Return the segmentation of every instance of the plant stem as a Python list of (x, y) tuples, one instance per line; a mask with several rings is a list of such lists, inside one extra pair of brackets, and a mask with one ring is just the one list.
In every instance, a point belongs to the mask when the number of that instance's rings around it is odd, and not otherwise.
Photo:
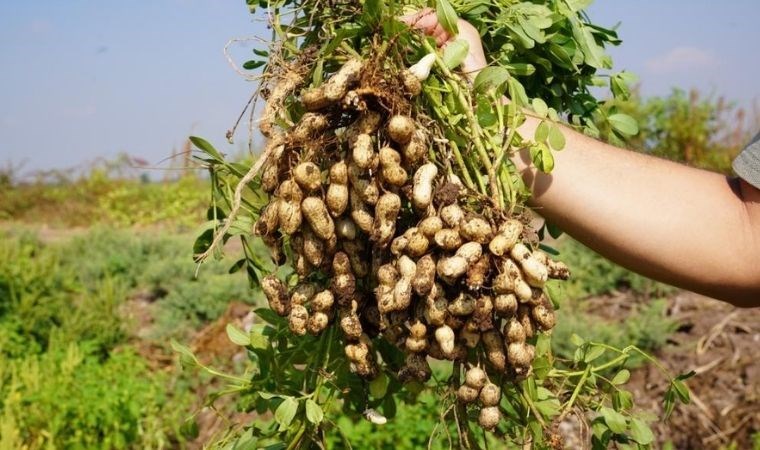
[(520, 390), (523, 398), (526, 402), (530, 410), (541, 425), (544, 430), (547, 426), (532, 400), (524, 391), (521, 387)]
[(558, 422), (560, 422), (569, 412), (572, 408), (574, 403), (578, 396), (590, 372), (590, 366), (587, 366), (582, 375), (568, 402), (563, 409), (563, 411), (559, 417)]
[[(443, 75), (463, 112), (464, 112), (470, 127), (471, 137), (482, 164), (488, 170), (492, 168), (492, 163), (485, 149), (482, 139), (482, 131), (477, 120), (472, 111), (472, 106), (470, 100), (460, 85), (461, 83), (449, 69), (432, 46), (427, 40), (423, 40), (423, 45), (428, 53), (432, 53), (436, 55), (436, 65)], [(499, 195), (492, 192), (491, 195)]]
[(290, 442), (286, 450), (292, 450), (296, 448), (300, 442), (301, 439), (306, 430), (306, 428), (305, 423), (302, 423), (299, 428), (298, 431), (294, 437)]
[(563, 371), (559, 370), (553, 370), (546, 376), (553, 378), (561, 378), (579, 376), (585, 375), (590, 368), (590, 373), (594, 373), (602, 371), (614, 366), (626, 360), (629, 356), (627, 353), (626, 354), (622, 354), (606, 363), (599, 366), (588, 367), (582, 371), (568, 372)]
[[(465, 182), (469, 188), (474, 190), (476, 189), (471, 178), (467, 167), (457, 144), (451, 139), (449, 139), (449, 144), (454, 155), (455, 161), (459, 167), (461, 172), (465, 179)], [(428, 101), (433, 105), (433, 110), (436, 115), (442, 121), (447, 121), (447, 116), (441, 112), (442, 105), (432, 96), (428, 90), (424, 91)]]

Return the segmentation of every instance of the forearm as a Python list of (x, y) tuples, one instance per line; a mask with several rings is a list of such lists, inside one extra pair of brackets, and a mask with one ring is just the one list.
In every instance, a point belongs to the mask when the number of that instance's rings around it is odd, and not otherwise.
[[(528, 165), (529, 157), (525, 150), (514, 159), (534, 193), (533, 205), (539, 213), (555, 223), (572, 236), (613, 261), (652, 278), (744, 306), (757, 305), (760, 301), (760, 252), (758, 222), (758, 205), (741, 197), (726, 177), (648, 156), (615, 148), (566, 129), (567, 145), (565, 150), (555, 153), (556, 163), (552, 174), (539, 173)], [(520, 131), (530, 138), (537, 121), (530, 119)]]

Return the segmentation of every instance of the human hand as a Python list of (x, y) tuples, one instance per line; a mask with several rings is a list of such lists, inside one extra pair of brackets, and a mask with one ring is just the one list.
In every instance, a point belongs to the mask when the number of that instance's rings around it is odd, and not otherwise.
[(435, 11), (430, 8), (426, 8), (414, 13), (400, 17), (400, 20), (411, 27), (419, 30), (435, 39), (436, 43), (439, 47), (444, 47), (449, 43), (455, 40), (460, 39), (465, 40), (469, 46), (469, 51), (462, 65), (463, 71), (473, 79), (480, 70), (487, 66), (485, 55), (478, 31), (468, 22), (459, 18), (457, 26), (460, 33), (456, 36), (452, 36), (443, 28), (439, 22)]

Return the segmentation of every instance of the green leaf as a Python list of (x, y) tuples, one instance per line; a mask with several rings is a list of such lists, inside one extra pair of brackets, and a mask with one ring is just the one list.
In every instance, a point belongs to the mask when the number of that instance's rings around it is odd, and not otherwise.
[(226, 332), (230, 341), (237, 345), (242, 346), (247, 346), (251, 344), (250, 339), (248, 335), (229, 322), (226, 327)]
[[(253, 450), (257, 449), (257, 442), (252, 441), (249, 447), (248, 443), (242, 444), (238, 441), (231, 449), (238, 450)], [(266, 446), (261, 449), (264, 450), (286, 450), (288, 446), (284, 443), (278, 442)]]
[(610, 68), (606, 59), (602, 48), (597, 43), (590, 29), (583, 24), (578, 18), (572, 18), (571, 23), (573, 36), (578, 43), (583, 53), (586, 64), (598, 69)]
[[(546, 228), (550, 236), (555, 239), (558, 239), (563, 233), (562, 229), (557, 225), (551, 221), (547, 221), (546, 224)], [(559, 253), (555, 251), (555, 255)]]
[(476, 77), (473, 83), (473, 89), (477, 92), (484, 92), (492, 88), (497, 90), (509, 80), (510, 74), (508, 70), (502, 67), (494, 66), (490, 66), (481, 70)]
[(512, 101), (516, 107), (522, 107), (528, 105), (529, 100), (524, 87), (520, 82), (513, 78), (510, 78), (507, 83), (508, 83), (509, 96)]
[(555, 398), (544, 400), (535, 403), (536, 409), (547, 418), (551, 418), (558, 415), (560, 411), (561, 406), (559, 400)]
[(257, 324), (252, 327), (249, 337), (250, 345), (253, 349), (265, 349), (269, 346), (269, 341), (267, 337), (262, 332), (265, 326), (261, 324)]
[(269, 52), (267, 50), (257, 49), (253, 48), (253, 53), (257, 55), (265, 58), (269, 56)]
[(570, 342), (576, 347), (580, 347), (585, 344), (585, 340), (577, 334), (573, 333), (570, 338)]
[(243, 63), (243, 69), (248, 70), (254, 70), (265, 65), (267, 61), (255, 60), (250, 60)]
[(198, 236), (195, 241), (193, 245), (193, 252), (195, 256), (200, 255), (206, 252), (210, 247), (214, 237), (214, 229), (207, 229)]
[(609, 428), (606, 424), (603, 419), (597, 419), (592, 422), (592, 450), (606, 450), (608, 447), (608, 443), (612, 433)]
[(584, 362), (589, 363), (593, 361), (599, 357), (605, 352), (605, 348), (597, 345), (592, 345), (586, 350), (584, 358)]
[(305, 409), (307, 420), (313, 424), (318, 425), (323, 419), (324, 414), (322, 408), (315, 402), (310, 398), (305, 401)]
[(176, 340), (172, 339), (170, 342), (172, 349), (176, 352), (180, 354), (182, 364), (192, 364), (197, 365), (198, 361), (191, 349), (177, 342)]
[(528, 378), (523, 382), (523, 386), (526, 394), (531, 401), (536, 401), (538, 398), (537, 388), (536, 383), (534, 378)]
[(629, 410), (633, 407), (633, 397), (631, 392), (621, 389), (613, 393), (612, 400), (613, 405), (614, 409), (618, 411)]
[(530, 76), (534, 74), (536, 70), (535, 66), (533, 64), (525, 63), (512, 63), (510, 64), (505, 64), (504, 67), (511, 73), (518, 76)]
[(696, 375), (696, 371), (692, 370), (686, 373), (680, 374), (674, 379), (679, 380), (685, 380), (690, 378)]
[(582, 10), (586, 9), (593, 1), (594, 0), (567, 0), (566, 3), (570, 8), (573, 12), (579, 12)]
[[(352, 26), (347, 24), (346, 25), (337, 30), (333, 39), (326, 43), (320, 51), (321, 55), (331, 55), (340, 44), (340, 43), (352, 38), (359, 34), (362, 29), (362, 27), (356, 25)], [(319, 62), (323, 62), (321, 58)]]
[(484, 128), (489, 128), (498, 125), (498, 117), (494, 110), (494, 105), (484, 97), (480, 97), (477, 102), (476, 112), (479, 124)]
[(555, 165), (555, 161), (552, 153), (550, 149), (545, 145), (541, 145), (541, 153), (540, 151), (541, 159), (541, 170), (545, 173), (550, 173), (553, 169)]
[(564, 149), (566, 142), (565, 137), (562, 131), (559, 126), (555, 125), (550, 127), (548, 134), (548, 143), (553, 149), (558, 151)]
[(519, 16), (518, 22), (527, 36), (537, 43), (541, 44), (546, 42), (546, 38), (544, 32), (532, 21), (526, 20)]
[(664, 415), (665, 419), (669, 418), (673, 411), (675, 406), (675, 394), (671, 386), (666, 392), (663, 402), (664, 406)]
[(189, 139), (198, 149), (205, 153), (218, 162), (223, 163), (224, 159), (223, 157), (209, 142), (202, 138), (194, 136), (190, 136)]
[(525, 31), (520, 25), (516, 24), (511, 24), (507, 23), (506, 25), (515, 37), (517, 42), (526, 49), (530, 49), (535, 46), (535, 42)]
[(548, 137), (549, 133), (549, 124), (545, 121), (541, 121), (537, 127), (534, 133), (534, 140), (538, 143), (542, 143), (546, 141)]
[(629, 380), (630, 376), (630, 371), (626, 369), (621, 369), (613, 378), (611, 381), (611, 384), (616, 385), (620, 385), (624, 384)]
[(653, 442), (654, 438), (654, 435), (650, 427), (643, 421), (636, 418), (632, 418), (630, 426), (630, 435), (632, 439), (641, 445), (647, 445)]
[(389, 380), (385, 373), (380, 373), (377, 377), (370, 382), (369, 387), (370, 394), (373, 398), (380, 399), (385, 397), (387, 391)]
[(613, 129), (623, 134), (631, 136), (637, 134), (639, 130), (638, 125), (635, 119), (628, 115), (620, 113), (612, 115), (608, 117), (608, 121)]
[(532, 366), (533, 372), (538, 380), (543, 380), (548, 374), (552, 368), (552, 364), (548, 361), (550, 360), (545, 356), (537, 356), (533, 361)]
[(284, 396), (277, 394), (271, 393), (263, 391), (259, 391), (258, 394), (261, 398), (268, 400), (272, 399), (273, 398), (281, 398)]
[(275, 325), (283, 322), (283, 319), (275, 313), (275, 312), (268, 308), (259, 308), (255, 310), (254, 309), (254, 313), (269, 324)]
[(610, 88), (612, 92), (614, 97), (625, 100), (630, 96), (630, 91), (627, 85), (620, 80), (615, 76), (611, 77), (609, 82), (610, 84)]
[(549, 47), (549, 54), (559, 66), (566, 69), (575, 68), (575, 66), (570, 56), (565, 48), (559, 45), (550, 42)]
[(242, 258), (234, 263), (230, 268), (228, 271), (228, 274), (233, 274), (237, 272), (241, 269), (246, 265), (247, 260), (246, 258)]
[(362, 22), (370, 28), (375, 28), (381, 21), (383, 15), (384, 5), (383, 0), (366, 0), (364, 4), (362, 16)]
[(312, 76), (312, 81), (315, 87), (317, 87), (321, 85), (324, 79), (324, 59), (319, 59), (316, 64)]
[(191, 417), (184, 421), (180, 427), (180, 432), (182, 436), (189, 440), (193, 440), (199, 436), (199, 428), (197, 423), (195, 419)]
[(546, 334), (542, 333), (538, 335), (537, 340), (535, 346), (535, 355), (538, 356), (549, 355), (551, 350), (551, 337)]
[(625, 417), (618, 412), (610, 408), (606, 407), (602, 407), (599, 411), (610, 430), (614, 433), (619, 434), (624, 434), (627, 428)]
[(683, 403), (690, 403), (690, 394), (688, 388), (684, 382), (678, 379), (672, 381), (673, 388), (679, 399)]
[(536, 114), (543, 118), (547, 117), (548, 111), (548, 107), (546, 103), (542, 99), (538, 98), (534, 98), (532, 101), (532, 107)]
[(469, 43), (463, 39), (459, 39), (448, 44), (444, 49), (442, 59), (446, 66), (452, 69), (456, 68), (463, 62), (467, 55), (469, 50)]
[(446, 32), (453, 36), (458, 34), (458, 17), (454, 9), (448, 0), (436, 0), (436, 11), (438, 22)]
[(285, 397), (282, 403), (276, 408), (274, 415), (275, 421), (280, 425), (279, 430), (282, 431), (286, 430), (290, 425), (296, 415), (298, 407), (298, 401), (292, 397)]

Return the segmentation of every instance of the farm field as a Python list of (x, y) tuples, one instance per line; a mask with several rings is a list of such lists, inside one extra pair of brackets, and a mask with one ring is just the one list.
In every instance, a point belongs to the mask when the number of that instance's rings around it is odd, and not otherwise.
[[(257, 320), (249, 311), (264, 304), (262, 293), (250, 289), (244, 274), (228, 275), (231, 258), (202, 265), (197, 279), (191, 253), (197, 225), (203, 222), (205, 182), (194, 178), (161, 183), (142, 183), (135, 180), (88, 177), (60, 186), (14, 184), (3, 189), (0, 238), (0, 449), (40, 448), (198, 448), (222, 436), (232, 420), (241, 426), (258, 419), (245, 404), (223, 396), (212, 407), (204, 406), (209, 394), (224, 387), (222, 381), (192, 368), (181, 369), (170, 340), (188, 345), (204, 364), (243, 376), (248, 358), (226, 335), (227, 323), (244, 330)], [(633, 344), (653, 354), (674, 373), (696, 371), (689, 383), (693, 403), (677, 407), (670, 421), (652, 423), (658, 448), (760, 449), (757, 345), (760, 338), (760, 311), (735, 309), (702, 297), (658, 284), (613, 265), (565, 236), (555, 243), (561, 257), (575, 272), (563, 290), (558, 325), (553, 332), (554, 352), (561, 358), (572, 358), (568, 343), (572, 334), (622, 347)], [(327, 413), (351, 442), (366, 442), (366, 448), (412, 449), (426, 446), (439, 414), (428, 393), (421, 394), (414, 406), (399, 402), (395, 416), (383, 427)], [(641, 359), (631, 358), (629, 388), (639, 406), (659, 416), (666, 381), (652, 365)], [(570, 417), (556, 426), (570, 449), (586, 440), (589, 432)], [(448, 448), (442, 432), (432, 443), (433, 448)], [(226, 250), (229, 255), (242, 251), (231, 242)], [(328, 439), (338, 449), (344, 444), (335, 435)]]
[(759, 242), (760, 86), (752, 76), (760, 71), (753, 44), (760, 41), (759, 2), (664, 2), (648, 4), (585, 0), (254, 0), (222, 2), (184, 1), (152, 2), (0, 2), (0, 58), (4, 63), (0, 101), (0, 450), (502, 450), (760, 450), (760, 307), (739, 309), (760, 299)]

